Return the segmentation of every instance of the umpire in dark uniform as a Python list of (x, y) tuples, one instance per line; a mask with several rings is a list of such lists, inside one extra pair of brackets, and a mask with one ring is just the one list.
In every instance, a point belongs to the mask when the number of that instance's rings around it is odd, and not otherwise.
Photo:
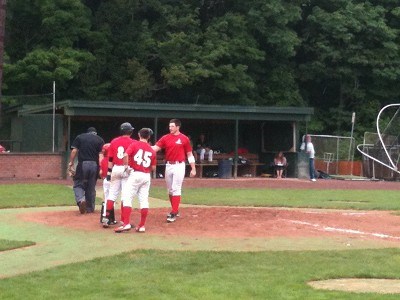
[(96, 193), (95, 189), (99, 171), (99, 154), (101, 151), (105, 141), (97, 135), (97, 130), (93, 127), (89, 127), (86, 133), (81, 134), (76, 137), (71, 146), (72, 150), (70, 155), (69, 168), (73, 168), (76, 155), (78, 155), (78, 163), (76, 169), (75, 175), (73, 176), (74, 184), (73, 188), (76, 202), (79, 208), (80, 214), (90, 213), (94, 212), (95, 206), (95, 201)]

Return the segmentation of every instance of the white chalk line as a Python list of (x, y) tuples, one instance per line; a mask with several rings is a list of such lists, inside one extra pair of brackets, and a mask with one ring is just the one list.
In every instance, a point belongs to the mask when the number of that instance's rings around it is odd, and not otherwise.
[(319, 230), (330, 232), (335, 232), (346, 233), (355, 234), (359, 235), (370, 236), (386, 239), (393, 239), (400, 240), (400, 237), (390, 235), (381, 233), (374, 233), (361, 231), (357, 230), (341, 228), (331, 227), (327, 226), (323, 226), (319, 224), (314, 224), (309, 222), (292, 220), (284, 220), (295, 224), (305, 225), (313, 227)]
[[(341, 215), (348, 216), (364, 216), (369, 214), (371, 213), (365, 212), (348, 212), (344, 213), (341, 213)], [(323, 215), (330, 214), (330, 212), (313, 211), (306, 211), (305, 214), (316, 214)]]

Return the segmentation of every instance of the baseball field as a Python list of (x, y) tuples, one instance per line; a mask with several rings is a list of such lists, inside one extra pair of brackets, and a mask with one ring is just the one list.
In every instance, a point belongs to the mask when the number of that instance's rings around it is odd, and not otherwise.
[[(175, 223), (169, 224), (164, 221), (169, 208), (163, 179), (153, 180), (151, 192), (151, 208), (144, 234), (133, 232), (117, 234), (100, 226), (98, 213), (81, 215), (74, 204), (71, 181), (0, 181), (0, 299), (7, 299), (145, 299), (397, 299), (400, 295), (400, 206), (398, 182), (368, 181), (322, 180), (316, 182), (294, 179), (283, 180), (254, 178), (250, 179), (185, 179), (181, 217)], [(133, 224), (139, 220), (139, 212), (134, 210), (132, 218)], [(101, 187), (99, 181), (97, 205), (101, 204)]]

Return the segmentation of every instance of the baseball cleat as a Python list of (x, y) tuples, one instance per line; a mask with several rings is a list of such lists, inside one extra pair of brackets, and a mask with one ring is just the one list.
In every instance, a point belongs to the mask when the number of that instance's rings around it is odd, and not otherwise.
[(84, 200), (80, 201), (78, 204), (79, 210), (81, 214), (85, 214), (86, 212), (86, 201)]
[[(180, 215), (179, 210), (175, 215), (175, 217), (180, 217)], [(171, 211), (167, 216), (168, 219), (173, 213)]]
[(108, 228), (110, 225), (110, 220), (107, 218), (103, 218), (102, 225), (103, 223), (103, 228)]
[(143, 233), (145, 232), (145, 227), (143, 226), (139, 227), (136, 227), (135, 230), (136, 232)]
[(110, 226), (118, 224), (116, 223), (118, 222), (114, 220), (110, 220), (107, 218), (103, 218), (102, 225), (103, 223), (103, 228), (108, 228)]
[(128, 225), (123, 225), (119, 227), (114, 230), (117, 233), (126, 232), (130, 230), (131, 230), (132, 227), (131, 224), (126, 224)]
[(170, 213), (167, 218), (167, 222), (170, 223), (175, 222), (176, 220), (176, 214)]

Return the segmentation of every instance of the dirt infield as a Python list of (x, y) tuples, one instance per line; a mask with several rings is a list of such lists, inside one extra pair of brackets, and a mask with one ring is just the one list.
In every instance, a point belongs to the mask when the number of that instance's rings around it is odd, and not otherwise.
[[(181, 209), (181, 216), (173, 225), (165, 222), (167, 209), (163, 208), (151, 209), (146, 226), (148, 234), (152, 235), (175, 236), (225, 238), (238, 238), (305, 237), (331, 237), (338, 236), (347, 237), (350, 243), (352, 239), (359, 239), (381, 241), (390, 241), (400, 245), (400, 217), (392, 215), (388, 212), (371, 212), (305, 209), (253, 208), (239, 208), (217, 207), (208, 208), (200, 207), (187, 207)], [(78, 211), (61, 211), (59, 212), (37, 212), (33, 214), (23, 214), (19, 216), (25, 221), (40, 223), (50, 226), (58, 226), (89, 231), (104, 231), (100, 224), (98, 214), (89, 214), (85, 216), (80, 215)], [(132, 222), (138, 222), (140, 213), (135, 209), (132, 216)]]
[[(211, 207), (203, 207), (189, 206), (181, 209), (182, 215), (175, 224), (165, 223), (167, 208), (151, 208), (147, 223), (147, 234), (151, 235), (226, 238), (314, 237), (344, 237), (348, 239), (350, 244), (352, 239), (373, 240), (378, 243), (382, 241), (394, 243), (396, 247), (400, 245), (400, 217), (387, 212), (377, 211), (363, 211), (304, 209), (266, 208)], [(282, 180), (254, 178), (255, 179), (233, 179), (229, 180), (217, 179), (187, 179), (184, 184), (185, 188), (196, 187), (251, 188), (340, 189), (371, 189), (400, 190), (400, 184), (396, 182), (351, 181), (335, 180), (320, 180), (316, 182), (311, 182), (307, 180), (289, 179)], [(100, 225), (98, 213), (82, 216), (77, 211), (43, 212), (37, 212), (33, 215), (27, 214), (20, 215), (25, 221), (42, 223), (52, 226), (58, 226), (95, 231), (103, 230)], [(164, 179), (153, 180), (153, 186), (165, 187)], [(133, 212), (132, 223), (138, 222), (139, 213), (137, 210)], [(70, 180), (60, 181), (67, 184), (71, 184)], [(49, 183), (61, 183), (58, 181), (45, 181)]]
[[(165, 218), (168, 208), (151, 208), (147, 224), (147, 234), (152, 235), (175, 236), (174, 235), (221, 238), (251, 238), (292, 237), (344, 237), (348, 239), (350, 244), (352, 239), (372, 240), (378, 242), (384, 241), (400, 245), (400, 217), (387, 212), (377, 211), (362, 211), (306, 209), (264, 208), (200, 207), (193, 206), (181, 208), (182, 215), (175, 224), (167, 224)], [(229, 180), (217, 179), (187, 179), (184, 184), (185, 188), (196, 187), (247, 188), (338, 189), (371, 189), (400, 190), (400, 184), (395, 182), (325, 180), (311, 182), (307, 180), (289, 179), (256, 179), (233, 179)], [(76, 211), (63, 211), (54, 213), (43, 212), (32, 215), (26, 214), (22, 216), (26, 221), (44, 223), (50, 226), (59, 226), (96, 231), (103, 230), (100, 225), (98, 214), (87, 215), (83, 217)], [(165, 187), (164, 179), (153, 180), (153, 186)], [(133, 211), (132, 224), (139, 220), (139, 211)], [(65, 184), (72, 183), (66, 179)]]

